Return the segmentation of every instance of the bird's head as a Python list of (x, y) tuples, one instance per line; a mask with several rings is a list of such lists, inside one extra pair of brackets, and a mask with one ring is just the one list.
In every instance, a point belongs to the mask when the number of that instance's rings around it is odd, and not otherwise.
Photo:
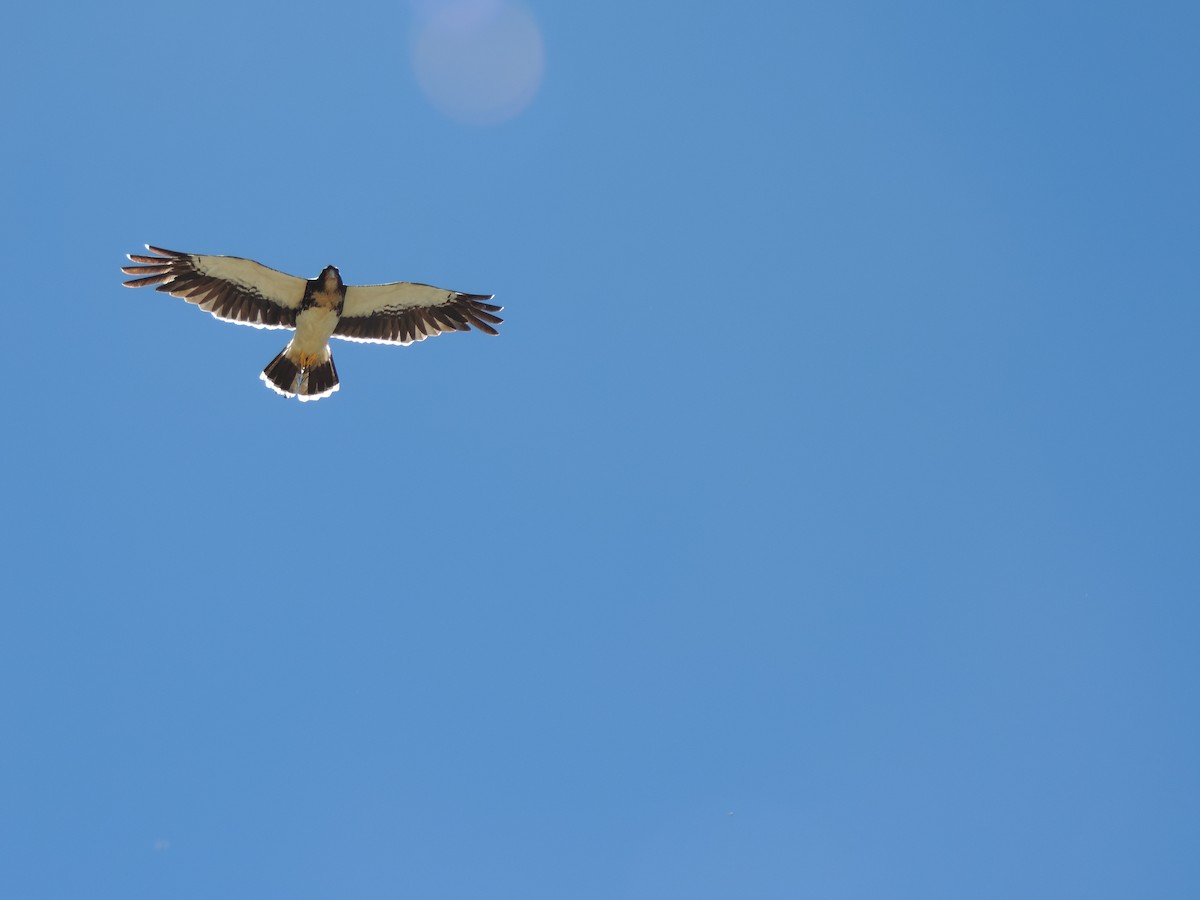
[(319, 277), (321, 282), (325, 289), (330, 290), (336, 289), (341, 287), (343, 283), (341, 279), (339, 270), (335, 266), (329, 265), (324, 268)]

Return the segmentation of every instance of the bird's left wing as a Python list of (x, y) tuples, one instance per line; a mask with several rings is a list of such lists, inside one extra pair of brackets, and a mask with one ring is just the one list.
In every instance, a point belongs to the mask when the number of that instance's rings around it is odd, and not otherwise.
[(156, 286), (157, 290), (182, 298), (220, 319), (261, 328), (294, 328), (307, 284), (306, 280), (277, 271), (250, 260), (236, 257), (186, 254), (145, 245), (155, 256), (129, 254), (129, 259), (138, 265), (122, 267), (123, 272), (137, 277), (123, 283), (128, 287)]
[(332, 337), (361, 342), (407, 344), (450, 331), (469, 331), (472, 327), (491, 335), (499, 334), (494, 326), (504, 321), (495, 315), (502, 307), (486, 303), (493, 295), (468, 294), (416, 283), (401, 282), (391, 284), (347, 287), (343, 311)]

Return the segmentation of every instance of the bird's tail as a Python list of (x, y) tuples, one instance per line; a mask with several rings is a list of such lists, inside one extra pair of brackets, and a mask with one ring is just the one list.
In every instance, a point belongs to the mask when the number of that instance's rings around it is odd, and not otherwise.
[(316, 400), (330, 395), (339, 389), (339, 378), (330, 352), (326, 346), (323, 360), (306, 359), (294, 349), (290, 342), (264, 369), (260, 377), (269, 388), (286, 397), (298, 397), (302, 401)]

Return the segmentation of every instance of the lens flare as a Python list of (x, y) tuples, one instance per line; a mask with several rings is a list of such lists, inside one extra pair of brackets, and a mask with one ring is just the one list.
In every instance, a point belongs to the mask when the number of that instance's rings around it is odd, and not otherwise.
[(544, 67), (544, 50), (539, 26), (528, 9), (507, 0), (421, 0), (417, 4), (419, 22), (413, 43), (413, 64), (419, 84), (431, 103), (446, 115), (461, 122), (478, 125), (496, 124), (515, 116), (530, 104), (540, 85)]

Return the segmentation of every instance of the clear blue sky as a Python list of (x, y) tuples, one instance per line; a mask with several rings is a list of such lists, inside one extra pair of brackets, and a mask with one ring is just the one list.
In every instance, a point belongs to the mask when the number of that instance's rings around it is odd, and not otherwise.
[[(1198, 453), (1200, 15), (1190, 3), (798, 3), (534, 2), (509, 16), (516, 53), (458, 53), (465, 83), (437, 86), (413, 58), (445, 61), (444, 3), (217, 3), (24, 4), (6, 14), (2, 219), (7, 278), (0, 631), (0, 896), (15, 898), (681, 898), (1189, 898), (1200, 896)], [(287, 334), (225, 325), (174, 298), (120, 287), (122, 255), (143, 244), (250, 257), (305, 277), (335, 263), (350, 284), (409, 279), (495, 295), (507, 308), (500, 338), (453, 334), (406, 348), (334, 343), (343, 390), (315, 405), (284, 401), (256, 380)], [(465, 110), (509, 73), (533, 78), (503, 110)]]

